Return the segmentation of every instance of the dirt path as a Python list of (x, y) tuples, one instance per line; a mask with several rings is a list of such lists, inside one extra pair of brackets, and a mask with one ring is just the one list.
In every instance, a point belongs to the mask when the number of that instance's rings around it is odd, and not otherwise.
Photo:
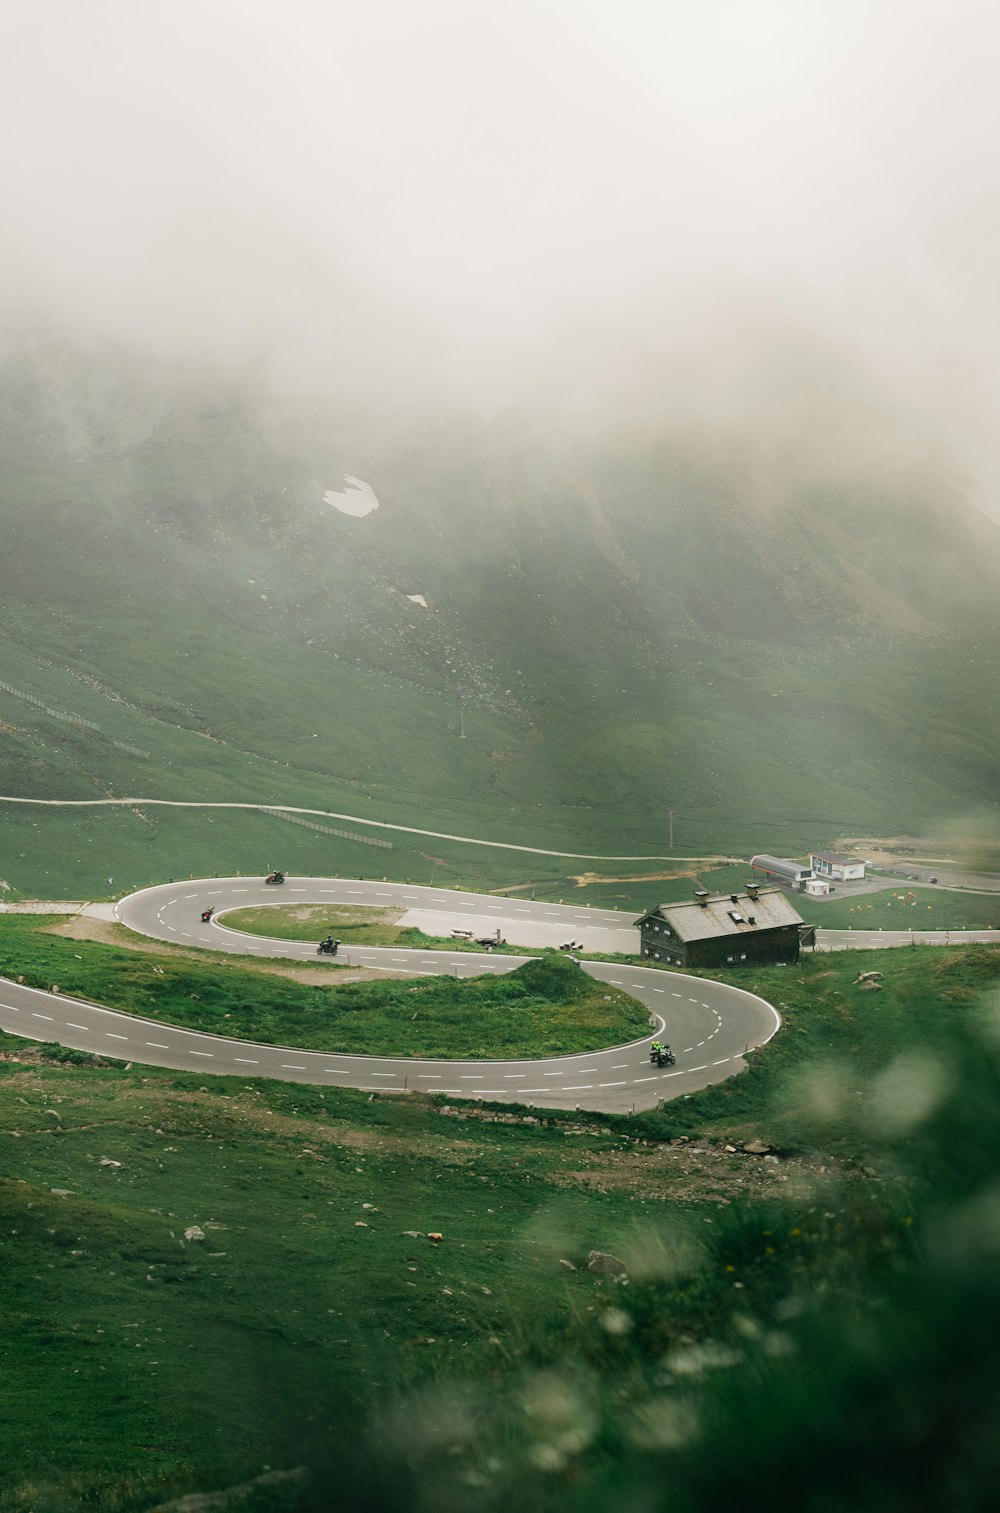
[(424, 829), (337, 812), (286, 805), (267, 805), (250, 802), (222, 801), (186, 801), (136, 797), (75, 800), (42, 799), (19, 796), (0, 795), (0, 803), (31, 805), (46, 807), (80, 808), (110, 806), (127, 807), (163, 807), (196, 809), (245, 810), (274, 815), (279, 810), (291, 815), (305, 815), (322, 819), (348, 821), (381, 831), (394, 832), (434, 839), (443, 839), (457, 843), (542, 856), (582, 860), (633, 862), (652, 862), (675, 861), (688, 863), (718, 863), (734, 860), (730, 857), (668, 857), (661, 854), (645, 855), (604, 855), (592, 853), (572, 853)]
[[(679, 869), (639, 874), (617, 875), (606, 875), (593, 872), (586, 872), (579, 875), (571, 875), (571, 879), (579, 888), (599, 884), (624, 883), (633, 883), (697, 878), (698, 870), (691, 866)], [(729, 859), (717, 858), (718, 862), (723, 863)]]

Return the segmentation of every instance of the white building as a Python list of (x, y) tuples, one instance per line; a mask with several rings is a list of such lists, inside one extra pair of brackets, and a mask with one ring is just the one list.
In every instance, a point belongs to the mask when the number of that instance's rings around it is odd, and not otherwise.
[(831, 890), (831, 885), (827, 879), (819, 877), (813, 877), (806, 880), (804, 885), (805, 893), (810, 896), (828, 896)]
[(817, 877), (843, 881), (860, 880), (864, 879), (866, 862), (825, 852), (810, 852), (810, 867)]

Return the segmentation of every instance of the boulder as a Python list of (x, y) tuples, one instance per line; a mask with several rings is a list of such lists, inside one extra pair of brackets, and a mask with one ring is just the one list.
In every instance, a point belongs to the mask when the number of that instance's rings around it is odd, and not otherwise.
[(567, 1259), (561, 1257), (559, 1264), (563, 1267), (571, 1271), (575, 1271), (577, 1269), (574, 1263)]
[(756, 1138), (742, 1143), (742, 1148), (744, 1152), (752, 1154), (765, 1155), (771, 1150), (770, 1145)]
[(184, 1239), (190, 1243), (204, 1242), (205, 1238), (205, 1233), (198, 1225), (192, 1225), (184, 1231)]
[(619, 1276), (625, 1274), (626, 1268), (624, 1264), (620, 1259), (609, 1253), (592, 1250), (588, 1256), (588, 1270), (596, 1275), (609, 1276)]

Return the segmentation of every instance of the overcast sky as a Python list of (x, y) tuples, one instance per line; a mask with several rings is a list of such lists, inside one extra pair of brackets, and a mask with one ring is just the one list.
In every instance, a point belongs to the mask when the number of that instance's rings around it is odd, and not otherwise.
[(611, 401), (647, 388), (680, 405), (686, 391), (736, 413), (765, 368), (801, 395), (811, 365), (946, 434), (984, 487), (1000, 482), (991, 434), (999, 394), (997, 272), (1000, 249), (1000, 6), (967, 0), (347, 0), (31, 0), (0, 12), (0, 122), (6, 147), (0, 214), (0, 260), (8, 309), (30, 301), (210, 354), (280, 351), (288, 370), (361, 369), (493, 396), (564, 383)]

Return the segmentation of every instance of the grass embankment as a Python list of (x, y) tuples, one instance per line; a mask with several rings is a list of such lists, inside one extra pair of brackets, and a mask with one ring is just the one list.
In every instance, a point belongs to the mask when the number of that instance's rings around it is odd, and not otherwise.
[(1000, 928), (1000, 893), (980, 894), (930, 888), (906, 888), (896, 885), (885, 891), (827, 900), (813, 900), (796, 897), (795, 902), (806, 921), (819, 927), (835, 929), (854, 929), (920, 930)]
[[(18, 1382), (0, 1449), (0, 1508), (143, 1510), (174, 1492), (242, 1481), (268, 1466), (308, 1466), (312, 1480), (287, 1495), (301, 1513), (327, 1513), (332, 1484), (344, 1509), (449, 1506), (601, 1513), (611, 1506), (659, 1506), (664, 1485), (680, 1513), (773, 1508), (776, 1470), (806, 1509), (991, 1506), (998, 1467), (995, 1421), (1000, 1402), (990, 1340), (1000, 1321), (994, 1174), (1000, 1151), (1000, 1041), (980, 998), (1000, 979), (1000, 951), (889, 951), (860, 964), (887, 974), (880, 994), (853, 986), (859, 959), (845, 953), (739, 979), (779, 994), (787, 1025), (748, 1074), (636, 1121), (555, 1116), (536, 1124), (501, 1124), (496, 1109), (448, 1118), (425, 1101), (155, 1072), (49, 1065), (20, 1039), (0, 1044), (32, 1064), (0, 1061), (0, 1125), (8, 1138), (1, 1235), (9, 1322), (0, 1345), (7, 1380)], [(586, 1271), (589, 1249), (614, 1252), (629, 1269), (626, 1283)], [(778, 1160), (733, 1149), (751, 1133), (779, 1150)], [(182, 1241), (193, 1224), (206, 1240)]]
[[(672, 1102), (662, 1115), (679, 1134), (690, 1128), (736, 1137), (745, 1129), (763, 1130), (773, 1144), (788, 1149), (820, 1149), (854, 1154), (882, 1143), (892, 1124), (891, 1106), (910, 1091), (903, 1072), (901, 1089), (893, 1091), (893, 1066), (910, 1066), (917, 1084), (928, 1081), (928, 1115), (965, 1074), (970, 1011), (983, 987), (1000, 982), (1000, 950), (991, 946), (967, 947), (904, 947), (803, 956), (793, 967), (770, 967), (737, 974), (701, 973), (705, 977), (734, 982), (774, 1004), (782, 1015), (783, 1029), (756, 1058), (751, 1054), (749, 1072), (699, 1093), (696, 1099)], [(860, 984), (859, 974), (882, 972), (881, 986)]]
[(137, 953), (96, 943), (58, 938), (46, 931), (47, 918), (0, 917), (0, 974), (46, 988), (57, 982), (61, 991), (163, 1022), (266, 1043), (332, 1051), (428, 1057), (512, 1058), (568, 1054), (637, 1039), (648, 1031), (648, 1011), (624, 992), (592, 979), (564, 957), (549, 955), (504, 975), (457, 979), (447, 976), (307, 987), (233, 963), (196, 963), (168, 954)]

